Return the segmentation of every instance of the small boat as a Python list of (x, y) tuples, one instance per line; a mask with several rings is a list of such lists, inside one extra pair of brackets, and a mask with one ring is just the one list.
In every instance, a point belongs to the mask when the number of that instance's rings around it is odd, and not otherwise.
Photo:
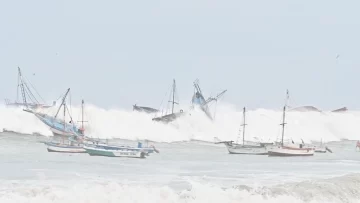
[(152, 145), (148, 147), (142, 147), (142, 143), (139, 142), (137, 147), (125, 146), (110, 145), (103, 143), (92, 144), (88, 144), (85, 146), (98, 149), (109, 150), (120, 150), (127, 151), (125, 150), (136, 151), (141, 151), (145, 153), (145, 155), (148, 155), (155, 152), (155, 153), (159, 153), (159, 151)]
[(271, 156), (313, 156), (315, 151), (314, 148), (310, 147), (306, 147), (302, 144), (297, 145), (293, 144), (288, 145), (284, 145), (284, 140), (285, 120), (286, 104), (283, 109), (283, 123), (281, 124), (282, 126), (282, 137), (280, 145), (270, 146), (268, 148), (268, 155)]
[(199, 81), (195, 79), (194, 84), (195, 92), (192, 98), (192, 107), (199, 106), (200, 108), (206, 115), (210, 120), (213, 120), (213, 117), (210, 112), (209, 106), (211, 102), (216, 101), (221, 97), (224, 95), (227, 90), (225, 90), (221, 92), (215, 97), (209, 97), (206, 101), (205, 99), (199, 85)]
[(138, 158), (145, 158), (146, 153), (143, 151), (139, 151), (128, 149), (122, 149), (118, 148), (108, 149), (90, 146), (87, 145), (83, 147), (89, 155), (94, 156), (100, 156), (115, 157), (119, 157)]
[(75, 145), (59, 143), (55, 143), (47, 142), (45, 143), (47, 146), (47, 151), (50, 152), (67, 153), (86, 153), (86, 151), (83, 147), (82, 145), (75, 146)]
[(254, 145), (249, 145), (235, 144), (230, 141), (231, 142), (223, 142), (227, 148), (230, 154), (238, 154), (257, 155), (267, 155), (268, 153), (266, 147), (259, 145), (258, 146)]
[(241, 125), (243, 128), (242, 144), (233, 143), (233, 141), (228, 141), (222, 142), (220, 143), (224, 143), (228, 150), (230, 154), (238, 154), (257, 155), (268, 155), (268, 152), (266, 147), (264, 144), (246, 141), (245, 140), (245, 126), (247, 125), (245, 122), (245, 116), (246, 110), (244, 106), (243, 111), (243, 124)]
[(314, 145), (315, 151), (315, 153), (324, 153), (328, 152), (332, 153), (332, 150), (325, 145), (321, 139), (321, 142)]
[(172, 92), (170, 95), (169, 103), (170, 101), (172, 105), (171, 108), (171, 113), (169, 114), (167, 113), (167, 109), (165, 115), (159, 116), (160, 117), (155, 117), (151, 120), (156, 121), (157, 121), (165, 123), (169, 123), (184, 115), (184, 114), (183, 110), (180, 110), (180, 112), (174, 112), (175, 104), (179, 104), (179, 103), (175, 101), (176, 89), (176, 83), (173, 79)]
[(356, 146), (356, 150), (359, 151), (360, 151), (360, 141), (357, 141)]

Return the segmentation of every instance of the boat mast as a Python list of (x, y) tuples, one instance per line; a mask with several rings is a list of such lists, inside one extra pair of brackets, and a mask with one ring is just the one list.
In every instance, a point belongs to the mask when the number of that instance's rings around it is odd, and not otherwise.
[(82, 126), (82, 131), (84, 128), (84, 100), (82, 100), (82, 122), (81, 120)]
[(64, 109), (64, 113), (63, 115), (64, 117), (63, 116), (64, 122), (64, 131), (66, 131), (66, 110), (65, 101), (63, 104)]
[(62, 102), (56, 114), (55, 113), (55, 118), (56, 118), (61, 108), (62, 105), (63, 107), (63, 104), (65, 109), (65, 100), (70, 90), (70, 88), (68, 88), (68, 89), (64, 96), (62, 100)]
[(80, 122), (81, 122), (81, 128), (80, 128), (82, 135), (84, 135), (84, 131), (85, 131), (84, 127), (84, 123), (88, 121), (85, 121), (84, 118), (84, 100), (82, 100), (81, 111), (81, 121), (77, 121)]
[(174, 109), (175, 99), (175, 94), (176, 86), (175, 79), (173, 79), (173, 91), (172, 106), (172, 115), (174, 113)]
[(242, 123), (243, 129), (243, 145), (245, 145), (245, 129), (246, 123), (245, 116), (246, 110), (244, 106), (243, 111), (243, 125)]
[(22, 76), (20, 68), (18, 66), (18, 83), (20, 82), (19, 86), (20, 86), (23, 99), (23, 101), (27, 108), (27, 103), (26, 98), (24, 86), (22, 78)]
[(279, 125), (282, 125), (282, 133), (281, 146), (283, 146), (284, 135), (285, 127), (285, 123), (286, 125), (285, 120), (285, 116), (286, 106), (284, 106), (283, 111), (283, 120), (282, 124)]

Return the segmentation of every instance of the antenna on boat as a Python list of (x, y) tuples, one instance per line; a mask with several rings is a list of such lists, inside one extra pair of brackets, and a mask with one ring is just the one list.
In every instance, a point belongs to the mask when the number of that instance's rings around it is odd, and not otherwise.
[(284, 134), (286, 122), (285, 124), (285, 116), (286, 106), (284, 106), (283, 111), (283, 122), (279, 125), (282, 125), (282, 133), (281, 146), (283, 146)]
[(245, 118), (247, 117), (245, 117), (246, 109), (244, 106), (243, 111), (243, 124), (240, 126), (243, 126), (243, 145), (245, 145), (245, 126), (247, 125), (246, 122)]

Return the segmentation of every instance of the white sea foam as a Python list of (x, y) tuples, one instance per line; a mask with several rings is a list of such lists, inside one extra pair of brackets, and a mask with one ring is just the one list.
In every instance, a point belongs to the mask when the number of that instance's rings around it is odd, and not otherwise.
[(216, 185), (189, 181), (190, 187), (188, 190), (177, 191), (167, 186), (156, 186), (127, 184), (123, 182), (91, 180), (71, 181), (57, 181), (53, 180), (31, 181), (3, 181), (0, 185), (0, 202), (13, 203), (25, 202), (30, 203), (43, 203), (48, 202), (61, 203), (65, 202), (70, 203), (116, 203), (120, 202), (125, 203), (131, 202), (162, 203), (178, 203), (217, 203), (221, 202), (228, 203), (242, 202), (265, 203), (285, 202), (302, 203), (316, 203), (320, 202), (333, 203), (353, 203), (360, 202), (360, 178), (359, 174), (345, 176), (321, 180), (301, 182), (262, 188), (252, 188), (245, 186), (239, 186), (228, 188), (222, 188)]
[[(142, 139), (146, 139), (161, 142), (184, 141), (194, 139), (198, 140), (211, 141), (216, 137), (222, 140), (236, 140), (239, 135), (239, 126), (242, 121), (242, 114), (241, 110), (236, 108), (232, 105), (218, 105), (215, 120), (211, 121), (206, 117), (204, 113), (197, 109), (191, 111), (174, 122), (168, 125), (151, 121), (153, 115), (132, 111), (132, 109), (105, 109), (90, 105), (86, 106), (86, 119), (88, 122), (86, 134), (92, 137), (105, 138), (120, 138), (133, 140)], [(341, 139), (357, 139), (360, 132), (360, 128), (357, 127), (360, 122), (360, 112), (354, 111), (341, 113), (297, 112), (291, 112), (287, 113), (286, 138), (300, 143), (301, 139), (307, 142), (312, 140), (337, 141)], [(247, 114), (247, 127), (246, 131), (247, 139), (254, 140), (258, 138), (264, 141), (272, 141), (279, 139), (281, 131), (279, 123), (281, 122), (281, 110), (276, 110), (259, 109), (255, 110), (249, 110)], [(51, 131), (34, 116), (19, 109), (0, 107), (0, 130), (4, 128), (22, 133), (30, 133), (38, 132), (45, 135), (51, 135)], [(80, 120), (80, 107), (72, 107), (73, 119), (76, 121)], [(57, 109), (50, 109), (45, 111), (53, 115)]]

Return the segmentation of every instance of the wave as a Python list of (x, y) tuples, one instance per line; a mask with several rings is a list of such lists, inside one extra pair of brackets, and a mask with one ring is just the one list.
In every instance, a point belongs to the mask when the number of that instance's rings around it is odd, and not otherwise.
[(42, 203), (49, 202), (60, 203), (64, 202), (71, 203), (110, 203), (145, 202), (150, 203), (154, 202), (159, 203), (165, 202), (180, 203), (204, 203), (235, 202), (269, 203), (282, 202), (305, 203), (355, 203), (360, 202), (360, 174), (352, 174), (344, 176), (326, 179), (283, 184), (269, 187), (253, 188), (246, 186), (237, 186), (229, 188), (223, 188), (217, 185), (207, 183), (205, 184), (199, 182), (189, 181), (189, 188), (178, 191), (168, 186), (141, 185), (132, 183), (98, 180), (86, 180), (68, 181), (50, 180), (16, 181), (2, 181), (0, 184), (0, 202), (12, 203), (15, 202)]
[[(209, 120), (201, 110), (195, 109), (168, 125), (152, 121), (154, 115), (133, 111), (131, 108), (127, 109), (106, 109), (91, 105), (86, 105), (86, 111), (85, 118), (88, 122), (86, 128), (86, 134), (91, 137), (98, 138), (119, 138), (133, 140), (141, 140), (145, 139), (160, 142), (164, 142), (187, 141), (191, 140), (214, 141), (214, 136), (222, 140), (237, 140), (239, 136), (239, 127), (242, 121), (242, 114), (241, 110), (233, 105), (227, 104), (222, 104), (217, 107), (215, 119), (214, 121)], [(359, 139), (360, 129), (356, 127), (360, 120), (360, 112), (354, 111), (342, 112), (344, 113), (322, 112), (287, 112), (286, 138), (299, 142), (303, 139), (305, 142), (316, 141), (339, 141), (344, 139), (353, 140)], [(247, 126), (246, 131), (247, 139), (252, 140), (273, 141), (280, 138), (281, 132), (280, 123), (282, 114), (280, 110), (259, 109), (247, 111)], [(34, 116), (19, 109), (0, 106), (0, 130), (4, 128), (8, 130), (29, 134), (35, 133), (39, 133), (47, 136), (51, 136), (51, 131)], [(74, 107), (71, 109), (74, 121), (80, 121), (80, 107)], [(55, 108), (51, 108), (44, 112), (54, 116), (56, 110)]]

